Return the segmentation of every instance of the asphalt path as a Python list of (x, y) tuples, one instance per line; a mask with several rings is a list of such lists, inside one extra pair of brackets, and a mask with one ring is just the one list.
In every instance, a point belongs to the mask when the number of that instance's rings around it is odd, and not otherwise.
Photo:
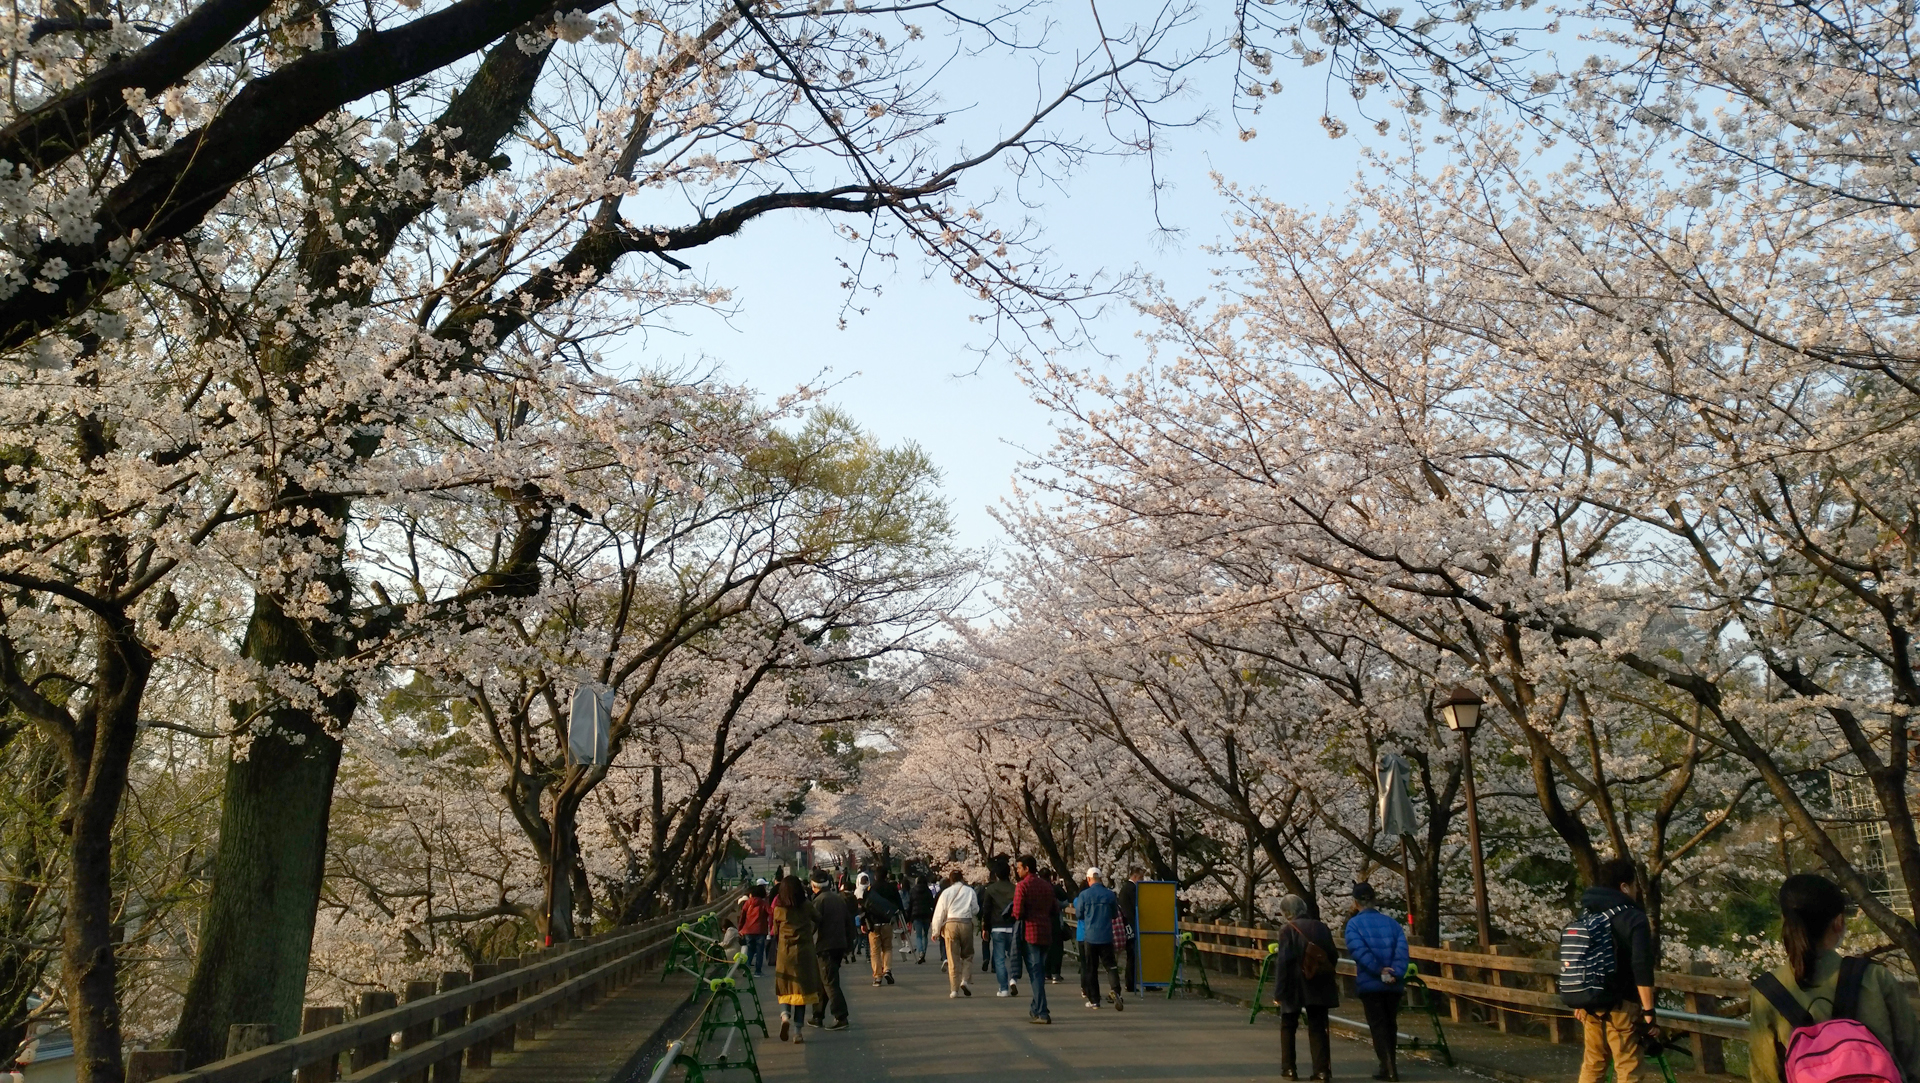
[[(874, 987), (866, 958), (849, 963), (842, 972), (850, 1009), (850, 1028), (840, 1032), (807, 1027), (805, 1044), (781, 1043), (770, 966), (759, 982), (773, 1037), (753, 1036), (764, 1083), (904, 1081), (987, 1080), (1004, 1083), (1116, 1080), (1279, 1080), (1278, 1034), (1264, 1015), (1260, 1026), (1249, 1026), (1245, 1012), (1220, 1002), (1183, 995), (1169, 1000), (1163, 991), (1127, 1000), (1124, 1011), (1085, 1008), (1072, 958), (1060, 983), (1048, 985), (1051, 1026), (1028, 1023), (1029, 987), (1022, 981), (1018, 997), (998, 998), (992, 974), (971, 973), (972, 997), (949, 999), (946, 975), (932, 955), (924, 965), (895, 956), (895, 985)], [(1369, 1080), (1376, 1069), (1368, 1046), (1340, 1036), (1337, 1028), (1332, 1043), (1334, 1080)], [(1403, 1056), (1399, 1072), (1405, 1083), (1458, 1083), (1464, 1075)], [(1301, 1074), (1309, 1072), (1304, 1028), (1300, 1036)], [(1358, 1002), (1345, 1005), (1345, 1014), (1359, 1016)], [(732, 1072), (726, 1079), (751, 1077)]]

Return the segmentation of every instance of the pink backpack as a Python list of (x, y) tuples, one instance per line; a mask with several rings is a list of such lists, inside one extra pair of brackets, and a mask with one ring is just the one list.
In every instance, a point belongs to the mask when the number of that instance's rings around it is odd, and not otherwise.
[(1788, 992), (1773, 974), (1764, 975), (1753, 985), (1794, 1028), (1784, 1051), (1775, 1043), (1785, 1083), (1903, 1083), (1903, 1076), (1888, 1050), (1866, 1026), (1857, 1020), (1859, 1002), (1868, 960), (1851, 957), (1843, 959), (1831, 1015), (1825, 1021), (1816, 1021), (1810, 1011)]

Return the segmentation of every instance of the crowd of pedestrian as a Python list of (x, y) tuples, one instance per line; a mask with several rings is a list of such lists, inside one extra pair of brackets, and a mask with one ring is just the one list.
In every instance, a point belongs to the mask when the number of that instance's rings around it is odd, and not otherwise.
[[(752, 884), (725, 933), (758, 976), (772, 957), (782, 1041), (802, 1042), (806, 1026), (840, 1031), (851, 1026), (840, 970), (864, 947), (874, 987), (895, 985), (894, 959), (924, 964), (932, 952), (946, 971), (950, 999), (971, 997), (975, 957), (994, 979), (997, 997), (1018, 997), (1022, 980), (1029, 982), (1029, 1022), (1051, 1024), (1048, 986), (1059, 984), (1066, 941), (1077, 941), (1084, 1007), (1122, 1009), (1139, 987), (1139, 869), (1112, 890), (1102, 869), (1088, 868), (1072, 895), (1056, 873), (1025, 856), (989, 860), (985, 881), (971, 885), (958, 867), (937, 877), (923, 868), (897, 883), (887, 867), (839, 877), (816, 869), (806, 884), (794, 875)], [(1852, 1079), (1920, 1083), (1920, 1025), (1901, 982), (1883, 966), (1838, 952), (1854, 905), (1838, 886), (1816, 874), (1790, 876), (1778, 892), (1786, 963), (1753, 983), (1749, 1072), (1753, 1083), (1830, 1083), (1821, 1066), (1844, 1061)], [(1560, 994), (1580, 1025), (1584, 1050), (1578, 1083), (1655, 1083), (1647, 1065), (1666, 1049), (1659, 1022), (1654, 934), (1641, 901), (1643, 874), (1625, 858), (1602, 862), (1561, 940)], [(1281, 924), (1274, 937), (1272, 998), (1280, 1016), (1279, 1075), (1299, 1079), (1298, 1033), (1305, 1022), (1309, 1081), (1331, 1081), (1330, 1012), (1341, 1005), (1340, 942), (1300, 894), (1280, 899)], [(1398, 1014), (1408, 981), (1410, 950), (1404, 926), (1381, 910), (1372, 884), (1353, 883), (1341, 933), (1377, 1063), (1374, 1080), (1398, 1081)]]

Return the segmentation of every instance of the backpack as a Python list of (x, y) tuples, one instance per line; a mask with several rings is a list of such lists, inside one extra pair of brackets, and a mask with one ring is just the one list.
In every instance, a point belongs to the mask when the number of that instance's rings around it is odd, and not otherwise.
[(1628, 909), (1624, 904), (1603, 911), (1582, 915), (1563, 929), (1559, 942), (1560, 970), (1557, 979), (1557, 988), (1562, 1000), (1569, 1008), (1608, 1007), (1616, 997), (1612, 986), (1617, 967), (1617, 951), (1613, 927), (1614, 918)]
[(1816, 1021), (1809, 1010), (1793, 997), (1775, 975), (1767, 973), (1753, 983), (1754, 990), (1762, 994), (1793, 1028), (1787, 1047), (1783, 1051), (1776, 1040), (1775, 1047), (1785, 1083), (1902, 1083), (1902, 1073), (1883, 1044), (1857, 1017), (1863, 982), (1869, 961), (1861, 957), (1843, 957), (1831, 1015), (1825, 1021)]
[(867, 912), (871, 921), (875, 919), (883, 923), (890, 922), (899, 914), (900, 906), (886, 894), (874, 889), (869, 889), (865, 898)]

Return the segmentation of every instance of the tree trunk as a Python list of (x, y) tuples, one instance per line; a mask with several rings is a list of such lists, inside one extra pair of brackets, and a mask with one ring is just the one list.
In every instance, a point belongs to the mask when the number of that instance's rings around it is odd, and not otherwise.
[(112, 858), (114, 826), (127, 783), (128, 770), (138, 734), (138, 714), (151, 669), (151, 657), (129, 627), (101, 631), (96, 641), (95, 683), (69, 756), (67, 784), (69, 859), (69, 894), (62, 922), (61, 956), (78, 1083), (123, 1083), (122, 1035), (112, 926), (113, 906)]
[(213, 889), (203, 921), (200, 946), (172, 1046), (185, 1049), (189, 1068), (222, 1058), (231, 1023), (270, 1023), (278, 1034), (298, 1034), (325, 857), (332, 794), (342, 746), (306, 713), (289, 711), (274, 714), (272, 732), (255, 738), (244, 756), (228, 762), (218, 846), (213, 868)]

